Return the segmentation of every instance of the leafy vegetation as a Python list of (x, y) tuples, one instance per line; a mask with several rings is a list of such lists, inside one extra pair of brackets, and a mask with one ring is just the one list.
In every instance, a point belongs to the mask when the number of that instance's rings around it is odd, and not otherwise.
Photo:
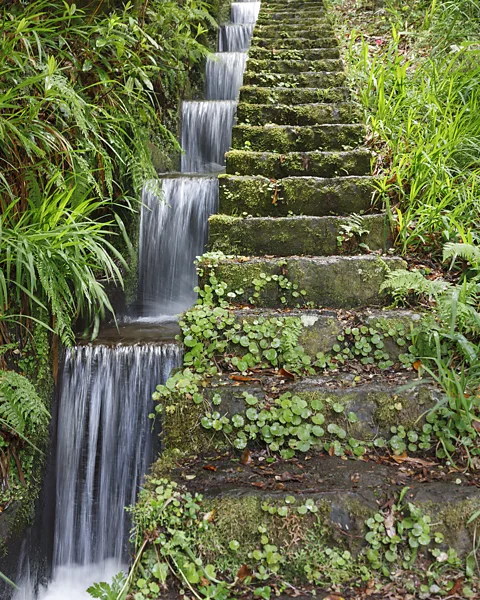
[[(106, 583), (95, 584), (88, 591), (92, 597), (104, 600), (123, 600), (130, 594), (136, 600), (154, 598), (171, 588), (187, 591), (198, 599), (208, 598), (217, 600), (250, 595), (268, 600), (278, 592), (298, 587), (305, 581), (320, 587), (350, 583), (356, 589), (383, 574), (390, 579), (396, 568), (405, 568), (401, 560), (411, 568), (417, 558), (425, 558), (430, 551), (435, 559), (422, 578), (422, 592), (428, 594), (443, 585), (447, 595), (455, 584), (460, 562), (454, 549), (439, 549), (444, 538), (421, 508), (403, 499), (409, 488), (404, 488), (392, 505), (371, 515), (365, 522), (365, 545), (354, 554), (343, 545), (332, 545), (325, 504), (303, 496), (288, 495), (281, 499), (259, 500), (254, 524), (248, 538), (242, 539), (222, 534), (217, 519), (221, 519), (222, 506), (169, 480), (151, 478), (132, 511), (134, 522), (133, 535), (136, 551), (135, 561), (127, 577), (118, 574), (111, 585)], [(401, 582), (413, 592), (419, 584), (414, 579)], [(466, 597), (473, 597), (473, 591), (466, 582), (461, 588)], [(211, 545), (215, 547), (213, 561)]]
[(384, 201), (395, 231), (397, 249), (411, 259), (410, 269), (391, 274), (382, 288), (393, 294), (396, 305), (420, 306), (426, 310), (425, 319), (415, 335), (414, 353), (420, 373), (431, 377), (444, 390), (443, 399), (428, 417), (439, 442), (438, 454), (451, 460), (458, 449), (470, 466), (471, 453), (478, 445), (480, 332), (479, 328), (478, 223), (479, 208), (478, 179), (480, 120), (477, 106), (479, 101), (477, 28), (480, 21), (480, 4), (477, 0), (428, 2), (419, 0), (408, 5), (388, 0), (383, 11), (372, 12), (370, 5), (332, 0), (331, 4), (348, 41), (344, 47), (349, 75), (369, 129), (369, 143), (377, 151), (376, 180), (377, 191)]
[(190, 95), (199, 78), (199, 66), (205, 56), (209, 33), (217, 27), (213, 15), (219, 6), (202, 0), (133, 2), (101, 1), (95, 3), (38, 0), (3, 2), (0, 11), (0, 329), (0, 456), (1, 482), (0, 505), (4, 508), (14, 499), (24, 500), (37, 489), (41, 453), (49, 417), (48, 411), (59, 343), (74, 344), (74, 324), (80, 318), (94, 336), (102, 318), (113, 311), (106, 287), (123, 284), (133, 250), (128, 231), (138, 211), (141, 188), (146, 180), (156, 180), (158, 169), (168, 169), (178, 157), (177, 135), (179, 98)]

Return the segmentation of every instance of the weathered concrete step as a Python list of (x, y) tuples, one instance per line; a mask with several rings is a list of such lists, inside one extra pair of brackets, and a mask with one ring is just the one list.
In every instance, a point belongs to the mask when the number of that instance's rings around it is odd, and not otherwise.
[(344, 67), (342, 60), (338, 59), (310, 60), (282, 59), (253, 59), (248, 58), (248, 70), (254, 71), (258, 73), (264, 73), (297, 74), (306, 71), (327, 71), (329, 72), (342, 71)]
[(240, 102), (245, 102), (253, 104), (285, 104), (289, 105), (302, 104), (307, 104), (320, 102), (325, 103), (342, 103), (350, 99), (350, 93), (349, 89), (345, 87), (329, 88), (295, 88), (273, 87), (244, 86), (240, 90)]
[(362, 218), (362, 228), (369, 232), (344, 241), (344, 228), (348, 223), (345, 218), (332, 216), (324, 217), (301, 216), (279, 218), (265, 217), (245, 218), (216, 214), (209, 218), (209, 248), (214, 251), (247, 256), (262, 256), (266, 255), (283, 256), (305, 255), (328, 256), (342, 254), (350, 254), (358, 252), (360, 242), (373, 251), (379, 250), (386, 251), (392, 244), (390, 228), (384, 215), (369, 215)]
[(358, 122), (359, 118), (359, 114), (354, 104), (350, 103), (341, 103), (337, 104), (327, 103), (321, 103), (297, 105), (292, 106), (286, 105), (256, 104), (250, 104), (242, 102), (238, 104), (237, 113), (237, 122), (240, 124), (244, 123), (252, 125), (265, 125), (269, 123), (304, 126), (305, 125), (328, 124), (335, 124), (339, 123), (348, 124)]
[(269, 178), (278, 179), (290, 176), (309, 176), (326, 178), (347, 175), (369, 175), (371, 171), (371, 166), (372, 153), (366, 149), (357, 149), (352, 151), (338, 152), (294, 152), (286, 154), (233, 150), (226, 154), (226, 172), (230, 174), (245, 175), (262, 175)]
[(257, 26), (269, 26), (273, 24), (276, 24), (284, 30), (288, 32), (292, 26), (298, 29), (308, 30), (313, 26), (331, 26), (331, 22), (325, 13), (319, 13), (317, 10), (309, 14), (307, 13), (302, 13), (291, 15), (275, 13), (275, 18), (267, 13), (260, 14), (256, 22)]
[(259, 25), (255, 27), (255, 35), (259, 37), (269, 38), (273, 40), (291, 38), (296, 36), (313, 40), (324, 37), (333, 36), (333, 30), (331, 24), (315, 25), (307, 29), (305, 25), (294, 26), (290, 25), (287, 30), (283, 30), (278, 24), (272, 24), (270, 25)]
[[(408, 384), (414, 384), (414, 375), (405, 371), (398, 374), (397, 380), (389, 381), (379, 375), (375, 376), (371, 382), (354, 385), (353, 378), (346, 373), (308, 378), (299, 378), (298, 382), (285, 381), (281, 385), (281, 391), (298, 397), (306, 402), (308, 408), (313, 401), (322, 402), (325, 421), (322, 427), (325, 431), (325, 435), (319, 437), (317, 446), (312, 445), (312, 451), (324, 451), (323, 445), (329, 437), (326, 429), (331, 422), (345, 428), (351, 437), (367, 442), (379, 437), (386, 439), (391, 438), (390, 426), (400, 425), (408, 429), (418, 428), (416, 421), (421, 419), (425, 412), (432, 407), (440, 397), (440, 393), (432, 386), (425, 384), (416, 387), (412, 385), (408, 390)], [(249, 406), (245, 401), (244, 392), (257, 398), (260, 404), (269, 394), (269, 387), (278, 383), (278, 376), (277, 381), (261, 376), (257, 381), (239, 386), (226, 378), (215, 380), (211, 388), (207, 389), (205, 394), (210, 402), (214, 394), (220, 394), (222, 401), (217, 409), (210, 403), (211, 411), (220, 410), (221, 414), (231, 418), (234, 414), (244, 415)], [(346, 414), (354, 412), (358, 420), (347, 424)], [(336, 412), (332, 407), (333, 403), (344, 408), (344, 412)], [(261, 447), (261, 441), (256, 447)]]
[(249, 59), (254, 59), (283, 60), (287, 59), (292, 60), (302, 60), (315, 61), (327, 59), (340, 59), (340, 54), (338, 48), (334, 47), (320, 48), (322, 47), (300, 50), (282, 49), (262, 48), (258, 47), (249, 49)]
[(337, 124), (335, 125), (320, 125), (308, 127), (295, 127), (279, 125), (269, 126), (236, 125), (233, 129), (232, 147), (236, 149), (243, 149), (247, 147), (253, 151), (270, 151), (284, 153), (295, 151), (338, 150), (347, 147), (355, 147), (363, 143), (365, 132), (364, 126), (360, 124)]
[(344, 71), (338, 71), (330, 72), (324, 71), (320, 72), (286, 73), (283, 74), (274, 72), (266, 73), (260, 73), (252, 70), (247, 61), (247, 69), (244, 74), (243, 81), (244, 85), (254, 85), (263, 86), (267, 85), (284, 86), (292, 88), (299, 88), (303, 87), (314, 88), (325, 88), (340, 87), (346, 84), (346, 75)]
[[(384, 305), (389, 299), (379, 291), (388, 271), (405, 268), (406, 264), (402, 259), (395, 257), (381, 257), (373, 255), (348, 256), (322, 257), (254, 258), (239, 257), (221, 261), (213, 268), (218, 280), (226, 284), (225, 294), (232, 292), (236, 294), (235, 303), (248, 304), (251, 298), (256, 298), (256, 305), (270, 308), (303, 306), (341, 308), (351, 308)], [(282, 275), (301, 292), (298, 297), (284, 288), (278, 279)], [(255, 288), (253, 281), (259, 278), (264, 279), (265, 284), (258, 292), (258, 296), (254, 296)]]
[(253, 216), (286, 216), (290, 214), (318, 216), (341, 215), (366, 212), (372, 207), (373, 181), (372, 177), (352, 176), (335, 178), (291, 177), (275, 181), (259, 176), (244, 176), (222, 175), (219, 177), (220, 191), (220, 202), (219, 213), (237, 215), (243, 212)]
[[(236, 554), (239, 564), (251, 562), (250, 556), (260, 545), (259, 522), (264, 526), (267, 539), (279, 548), (289, 548), (291, 557), (296, 550), (305, 552), (305, 538), (318, 547), (335, 548), (340, 553), (346, 549), (354, 555), (365, 546), (365, 536), (369, 529), (364, 522), (375, 515), (404, 489), (409, 488), (403, 501), (413, 504), (432, 519), (432, 531), (442, 533), (444, 538), (441, 548), (446, 552), (451, 546), (462, 557), (468, 555), (475, 543), (475, 524), (467, 525), (468, 518), (480, 507), (480, 489), (470, 483), (467, 478), (440, 466), (430, 467), (428, 481), (422, 474), (421, 465), (401, 469), (394, 461), (379, 463), (375, 461), (347, 460), (321, 455), (281, 460), (265, 465), (265, 456), (252, 451), (248, 464), (243, 465), (238, 461), (239, 453), (220, 457), (212, 452), (178, 463), (172, 473), (174, 480), (192, 494), (198, 493), (203, 496), (202, 513), (215, 516), (209, 524), (208, 542), (219, 540), (213, 545), (214, 561), (229, 555), (229, 539), (241, 540), (240, 549)], [(269, 505), (286, 510), (286, 517), (267, 513)], [(307, 577), (300, 565), (294, 575), (299, 586)], [(316, 505), (315, 515), (308, 508), (303, 516), (297, 513), (297, 506), (307, 506)], [(281, 525), (283, 519), (291, 518), (296, 526)]]
[[(408, 352), (408, 337), (421, 320), (422, 314), (413, 311), (394, 309), (361, 309), (357, 311), (308, 309), (279, 310), (273, 309), (249, 309), (235, 309), (235, 318), (240, 325), (261, 323), (268, 319), (295, 319), (300, 321), (302, 330), (299, 339), (304, 350), (315, 362), (317, 354), (334, 355), (338, 352), (338, 344), (342, 349), (346, 346), (354, 346), (356, 341), (360, 341), (361, 350), (356, 348), (354, 354), (361, 358), (367, 355), (375, 355), (375, 350), (383, 350), (395, 364), (391, 366), (396, 369), (403, 363), (400, 357)], [(352, 383), (352, 372), (347, 369), (344, 375), (335, 372), (334, 378), (343, 378), (328, 380), (328, 384), (335, 383), (342, 387), (350, 387)], [(238, 354), (238, 344), (233, 351)], [(370, 347), (366, 347), (363, 343), (368, 343)], [(245, 353), (250, 350), (246, 346)]]
[(291, 9), (283, 10), (278, 8), (274, 9), (270, 9), (265, 7), (260, 10), (257, 22), (261, 19), (261, 23), (266, 25), (278, 22), (280, 22), (284, 25), (299, 22), (314, 22), (322, 20), (324, 22), (329, 22), (329, 18), (326, 11), (313, 8), (292, 11)]
[(278, 49), (298, 49), (315, 48), (319, 47), (323, 48), (330, 47), (338, 47), (338, 40), (334, 37), (324, 37), (317, 39), (309, 39), (297, 37), (284, 39), (273, 41), (270, 39), (261, 37), (257, 37), (255, 30), (251, 42), (251, 48), (261, 47), (270, 48), (274, 47)]

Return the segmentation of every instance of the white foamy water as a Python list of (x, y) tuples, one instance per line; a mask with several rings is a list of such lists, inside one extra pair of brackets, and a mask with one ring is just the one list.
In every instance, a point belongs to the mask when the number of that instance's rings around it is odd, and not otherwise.
[[(119, 564), (115, 559), (110, 559), (97, 564), (83, 565), (63, 566), (58, 568), (54, 580), (45, 588), (39, 589), (38, 600), (81, 600), (92, 599), (86, 590), (95, 583), (104, 581), (111, 582), (113, 576), (117, 574), (119, 571), (126, 570), (126, 566)], [(20, 596), (19, 600), (30, 600), (30, 597)]]

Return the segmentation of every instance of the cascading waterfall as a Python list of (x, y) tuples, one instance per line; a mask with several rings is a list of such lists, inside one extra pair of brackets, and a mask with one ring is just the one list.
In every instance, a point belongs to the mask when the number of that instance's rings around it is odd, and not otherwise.
[(142, 199), (144, 207), (142, 212), (140, 228), (139, 271), (139, 297), (144, 317), (154, 317), (159, 314), (173, 315), (183, 311), (195, 302), (196, 274), (192, 264), (194, 257), (202, 254), (207, 233), (208, 216), (217, 210), (218, 181), (216, 177), (174, 177), (162, 179), (163, 199), (159, 199), (156, 194), (145, 186)]
[(66, 352), (59, 396), (66, 401), (60, 402), (58, 420), (57, 456), (62, 458), (57, 462), (56, 475), (57, 482), (54, 551), (54, 565), (71, 564), (91, 564), (110, 558), (120, 561), (124, 558), (125, 545), (129, 527), (128, 513), (123, 509), (134, 502), (142, 478), (153, 458), (150, 414), (153, 410), (152, 394), (157, 384), (165, 382), (172, 368), (178, 365), (179, 349), (176, 344), (107, 347), (103, 345), (80, 346)]
[(260, 2), (236, 2), (231, 4), (231, 19), (232, 23), (253, 23), (257, 20), (260, 8)]
[[(70, 599), (84, 598), (91, 570), (91, 583), (108, 573), (118, 572), (126, 559), (126, 547), (130, 521), (124, 508), (134, 502), (143, 476), (153, 458), (152, 437), (152, 423), (147, 416), (153, 411), (152, 394), (158, 384), (166, 381), (170, 371), (180, 363), (180, 349), (176, 344), (117, 346), (111, 347), (99, 344), (75, 347), (65, 353), (59, 389), (55, 478), (56, 482), (53, 563), (53, 582), (45, 589), (41, 590), (38, 597), (43, 600), (55, 600), (68, 590)], [(26, 585), (15, 596), (15, 600), (34, 598), (33, 590)]]
[(249, 48), (252, 35), (253, 34), (254, 24), (228, 24), (220, 27), (219, 36), (219, 52), (246, 52)]
[[(124, 508), (134, 502), (144, 474), (152, 458), (152, 441), (154, 437), (148, 415), (152, 410), (151, 396), (157, 384), (165, 382), (171, 370), (180, 363), (180, 348), (174, 344), (140, 343), (125, 345), (109, 343), (75, 347), (65, 353), (59, 389), (55, 478), (56, 484), (53, 562), (53, 578), (48, 587), (33, 591), (38, 584), (34, 571), (26, 573), (21, 590), (15, 593), (14, 600), (87, 600), (86, 588), (95, 581), (109, 579), (125, 562), (129, 521)], [(195, 302), (193, 290), (196, 280), (194, 260), (203, 250), (206, 241), (208, 216), (216, 210), (218, 198), (218, 178), (213, 175), (224, 168), (224, 156), (231, 143), (231, 132), (249, 44), (260, 3), (244, 1), (232, 4), (232, 24), (222, 27), (219, 37), (219, 52), (208, 59), (206, 69), (206, 101), (186, 101), (182, 105), (182, 147), (181, 174), (161, 178), (161, 194), (157, 194), (147, 183), (144, 190), (139, 243), (139, 287), (140, 315), (130, 323), (142, 334), (140, 320), (162, 321), (161, 317), (183, 311)], [(29, 563), (28, 548), (25, 563)]]
[(206, 100), (226, 100), (235, 99), (241, 86), (246, 63), (246, 52), (220, 52), (211, 55), (207, 60), (206, 69)]
[(185, 153), (182, 157), (181, 167), (183, 173), (201, 173), (221, 171), (224, 165), (224, 156), (231, 144), (231, 128), (238, 103), (230, 99), (222, 101), (198, 101), (184, 102), (182, 106), (182, 133), (181, 144)]

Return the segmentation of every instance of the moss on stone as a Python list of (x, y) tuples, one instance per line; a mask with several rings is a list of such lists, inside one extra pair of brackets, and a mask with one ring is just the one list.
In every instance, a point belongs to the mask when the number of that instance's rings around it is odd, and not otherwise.
[(280, 125), (266, 127), (262, 126), (238, 125), (233, 128), (233, 147), (240, 150), (247, 148), (253, 151), (259, 151), (283, 153), (295, 151), (336, 150), (343, 150), (347, 147), (361, 144), (365, 133), (363, 125), (332, 125), (320, 125), (308, 127), (295, 127)]
[(276, 181), (260, 176), (241, 176), (225, 175), (219, 178), (220, 190), (220, 212), (227, 214), (238, 214), (244, 212), (256, 216), (286, 216), (291, 212), (298, 215), (324, 216), (348, 214), (352, 212), (361, 213), (372, 207), (373, 178), (358, 176), (331, 178), (301, 177), (287, 177)]
[(317, 151), (308, 152), (274, 153), (233, 150), (226, 154), (226, 168), (228, 174), (251, 175), (260, 175), (271, 178), (277, 179), (290, 176), (310, 176), (326, 178), (335, 177), (339, 175), (370, 175), (371, 154), (368, 150), (360, 149), (351, 151), (340, 152), (336, 151), (323, 152)]
[[(338, 237), (342, 232), (343, 219), (338, 217), (302, 217), (270, 218), (249, 218), (245, 219), (215, 215), (209, 219), (209, 250), (221, 251), (227, 254), (236, 254), (250, 256), (277, 255), (281, 256), (310, 255), (327, 256), (343, 253), (338, 243)], [(351, 253), (355, 251), (359, 242), (366, 243), (371, 250), (386, 250), (391, 244), (391, 235), (385, 227), (384, 217), (380, 215), (365, 217), (364, 225), (369, 232), (350, 245)]]
[(318, 103), (298, 105), (294, 106), (274, 104), (251, 104), (240, 102), (237, 109), (237, 123), (247, 123), (251, 125), (263, 125), (267, 123), (271, 123), (301, 126), (324, 124), (353, 123), (358, 122), (359, 116), (354, 107), (351, 103), (331, 104), (333, 103)]
[[(350, 308), (365, 306), (377, 306), (386, 303), (387, 297), (380, 293), (380, 287), (385, 278), (387, 267), (393, 269), (404, 268), (405, 263), (400, 259), (388, 257), (381, 259), (371, 256), (352, 257), (300, 258), (288, 257), (284, 260), (272, 259), (252, 259), (242, 262), (228, 261), (219, 263), (215, 270), (217, 278), (227, 284), (226, 292), (235, 292), (241, 288), (245, 291), (241, 294), (237, 294), (236, 302), (247, 303), (254, 292), (253, 280), (258, 278), (262, 272), (266, 275), (266, 284), (259, 290), (256, 302), (258, 306), (271, 307), (289, 307), (294, 308), (299, 304), (311, 304), (315, 307)], [(274, 276), (287, 276), (289, 282), (305, 292), (301, 297), (295, 297), (280, 287), (277, 281), (267, 278)]]
[[(279, 49), (283, 48), (288, 49), (322, 48), (333, 47), (338, 47), (338, 40), (333, 36), (331, 37), (325, 37), (314, 39), (308, 39), (300, 37), (287, 38), (278, 40), (275, 43), (275, 47)], [(251, 48), (262, 47), (271, 48), (272, 44), (269, 38), (258, 37), (255, 31), (251, 41)]]

